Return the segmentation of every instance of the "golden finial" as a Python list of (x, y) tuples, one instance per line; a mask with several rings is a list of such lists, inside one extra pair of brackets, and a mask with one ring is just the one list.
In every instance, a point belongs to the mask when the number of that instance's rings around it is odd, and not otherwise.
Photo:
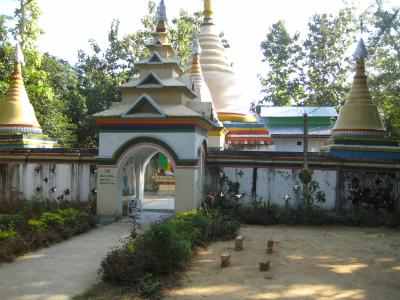
[(213, 4), (212, 0), (204, 0), (204, 14), (205, 18), (209, 19), (212, 18), (213, 14)]

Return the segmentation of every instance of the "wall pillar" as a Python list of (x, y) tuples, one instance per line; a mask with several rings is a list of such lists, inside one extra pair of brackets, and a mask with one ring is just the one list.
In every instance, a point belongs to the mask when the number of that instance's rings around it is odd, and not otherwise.
[(199, 180), (199, 169), (196, 167), (181, 167), (177, 166), (175, 173), (176, 183), (176, 187), (175, 208), (176, 212), (182, 212), (187, 211), (198, 208), (201, 203), (201, 190), (199, 189), (199, 185), (197, 181)]
[(98, 166), (97, 185), (97, 192), (98, 190), (97, 199), (97, 213), (100, 218), (100, 221), (104, 223), (111, 222), (115, 220), (115, 218), (122, 216), (122, 195), (119, 188), (118, 175), (118, 169), (114, 166)]

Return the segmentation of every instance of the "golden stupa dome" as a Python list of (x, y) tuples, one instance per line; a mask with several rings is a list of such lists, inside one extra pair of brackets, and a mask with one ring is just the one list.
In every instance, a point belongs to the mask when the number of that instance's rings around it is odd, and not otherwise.
[(341, 109), (333, 131), (333, 136), (352, 136), (356, 135), (369, 136), (384, 136), (385, 130), (376, 105), (372, 102), (368, 87), (367, 78), (365, 71), (365, 59), (367, 56), (367, 52), (363, 41), (361, 40), (358, 45), (357, 50), (354, 56), (356, 60), (356, 73), (353, 82), (351, 91), (347, 100), (343, 107)]
[(23, 55), (18, 45), (15, 53), (17, 53), (17, 57), (12, 75), (9, 89), (4, 99), (0, 103), (0, 132), (13, 133), (33, 133), (38, 134), (42, 133), (42, 130), (36, 116), (32, 105), (29, 100), (23, 81), (22, 71)]

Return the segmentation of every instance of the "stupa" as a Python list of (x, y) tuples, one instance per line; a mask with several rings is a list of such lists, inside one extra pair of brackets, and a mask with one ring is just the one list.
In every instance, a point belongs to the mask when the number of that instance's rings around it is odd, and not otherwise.
[(352, 88), (347, 100), (341, 109), (337, 120), (332, 132), (330, 143), (324, 150), (329, 152), (330, 155), (341, 158), (356, 159), (380, 159), (387, 160), (400, 158), (400, 149), (397, 142), (386, 136), (386, 132), (380, 115), (377, 107), (373, 102), (369, 91), (365, 69), (365, 61), (368, 55), (366, 47), (362, 38), (358, 44), (354, 57), (356, 64), (356, 73), (353, 81)]
[(256, 115), (247, 113), (246, 108), (246, 102), (240, 92), (240, 86), (230, 62), (228, 60), (214, 20), (213, 0), (204, 0), (204, 20), (200, 28), (199, 39), (202, 50), (200, 58), (202, 71), (206, 82), (209, 88), (219, 119), (227, 130), (226, 141), (228, 148), (234, 148), (244, 150), (259, 150), (263, 148), (267, 148), (272, 142), (270, 135), (263, 122), (258, 119)]
[(5, 98), (0, 101), (0, 148), (52, 148), (56, 145), (56, 141), (50, 139), (44, 134), (38, 121), (36, 115), (25, 88), (22, 70), (24, 63), (24, 57), (21, 48), (17, 42), (15, 51), (16, 55), (15, 57), (14, 70), (11, 76), (10, 85)]

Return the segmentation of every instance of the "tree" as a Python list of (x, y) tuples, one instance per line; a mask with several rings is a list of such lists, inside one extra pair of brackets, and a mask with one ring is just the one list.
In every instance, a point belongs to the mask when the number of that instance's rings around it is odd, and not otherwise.
[(269, 68), (266, 77), (260, 77), (261, 83), (263, 87), (262, 93), (265, 94), (263, 102), (281, 106), (290, 104), (304, 98), (304, 91), (300, 83), (301, 69), (299, 65), (302, 55), (302, 50), (299, 44), (299, 33), (291, 36), (282, 21), (278, 21), (277, 23), (273, 24), (270, 31), (267, 36), (266, 40), (262, 42), (261, 46), (264, 57), (263, 62), (268, 62)]
[(303, 46), (304, 50), (304, 61), (303, 63), (306, 74), (304, 84), (306, 87), (306, 96), (304, 100), (306, 105), (329, 106), (338, 106), (343, 103), (349, 90), (348, 79), (351, 66), (347, 52), (350, 46), (354, 44), (356, 27), (354, 25), (354, 17), (351, 9), (346, 8), (339, 11), (338, 16), (324, 14), (320, 15), (314, 15), (308, 25), (309, 29), (307, 37), (304, 42)]
[(297, 33), (291, 36), (282, 21), (275, 23), (271, 28), (261, 46), (264, 57), (263, 61), (268, 64), (269, 69), (266, 77), (260, 77), (264, 96), (262, 103), (271, 103), (275, 105), (330, 105), (337, 106), (342, 103), (348, 90), (348, 84), (347, 79), (349, 75), (350, 65), (347, 56), (347, 51), (354, 41), (354, 17), (351, 9), (341, 9), (337, 16), (324, 14), (313, 16), (308, 24), (308, 32), (305, 38), (301, 42), (301, 35)]
[(368, 44), (368, 48), (370, 56), (369, 61), (370, 78), (369, 83), (370, 88), (374, 100), (383, 113), (385, 121), (386, 128), (391, 135), (397, 138), (400, 138), (400, 42), (400, 8), (394, 8), (385, 9), (383, 1), (377, 1), (376, 5), (366, 14), (365, 18), (369, 21), (366, 25), (366, 29), (369, 33)]

